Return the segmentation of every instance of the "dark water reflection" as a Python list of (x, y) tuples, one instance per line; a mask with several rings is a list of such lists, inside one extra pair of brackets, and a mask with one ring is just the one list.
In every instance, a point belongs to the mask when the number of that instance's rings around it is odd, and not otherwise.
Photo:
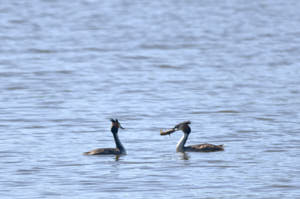
[[(112, 1), (80, 0), (75, 2), (38, 0), (28, 1), (1, 1), (0, 10), (0, 158), (0, 198), (181, 198), (299, 198), (300, 115), (300, 72), (299, 68), (300, 38), (299, 1), (219, 1)], [(225, 145), (225, 152), (175, 154), (175, 146), (182, 133), (177, 133), (171, 136), (161, 137), (158, 131), (185, 120), (192, 120), (192, 131), (188, 144), (212, 143)], [(117, 157), (113, 156), (95, 157), (83, 156), (82, 152), (99, 147), (114, 147), (113, 139), (109, 130), (111, 117), (118, 118), (127, 129), (120, 132), (120, 137), (129, 155)]]

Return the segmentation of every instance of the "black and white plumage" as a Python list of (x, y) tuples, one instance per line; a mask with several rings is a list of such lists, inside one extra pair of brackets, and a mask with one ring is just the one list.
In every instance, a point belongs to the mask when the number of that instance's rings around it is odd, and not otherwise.
[(179, 141), (176, 147), (176, 152), (208, 152), (223, 151), (224, 149), (223, 145), (216, 145), (204, 143), (204, 144), (195, 145), (185, 146), (187, 140), (190, 133), (191, 133), (191, 129), (189, 125), (192, 122), (188, 121), (186, 121), (176, 125), (175, 127), (165, 132), (161, 132), (161, 135), (165, 135), (170, 134), (176, 131), (181, 130), (182, 130), (184, 134)]
[(112, 125), (111, 127), (111, 131), (113, 135), (116, 146), (116, 148), (101, 148), (95, 149), (91, 151), (83, 153), (85, 154), (83, 155), (122, 155), (126, 154), (126, 151), (124, 147), (121, 143), (118, 136), (118, 130), (119, 128), (124, 129), (119, 122), (118, 119), (111, 119)]

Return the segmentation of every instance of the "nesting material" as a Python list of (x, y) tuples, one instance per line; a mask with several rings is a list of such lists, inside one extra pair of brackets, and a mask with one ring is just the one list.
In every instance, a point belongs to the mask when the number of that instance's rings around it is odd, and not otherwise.
[(162, 136), (166, 135), (170, 135), (171, 133), (175, 132), (175, 130), (173, 127), (172, 129), (166, 130), (167, 131), (160, 130), (160, 135)]

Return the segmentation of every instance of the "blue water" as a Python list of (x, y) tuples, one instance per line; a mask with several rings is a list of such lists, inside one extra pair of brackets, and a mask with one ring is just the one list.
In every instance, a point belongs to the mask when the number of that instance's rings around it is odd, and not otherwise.
[[(128, 198), (132, 199), (145, 198), (232, 198), (241, 199), (245, 198), (300, 199), (300, 112), (300, 1), (255, 1), (123, 1), (119, 0), (101, 1), (93, 0), (63, 1), (37, 0), (29, 1), (13, 0), (0, 2), (0, 187), (0, 198)], [(225, 145), (225, 152), (176, 154), (175, 147), (183, 133), (163, 137), (159, 135), (160, 129), (167, 129), (184, 120), (191, 120), (192, 132), (187, 144), (213, 143)], [(83, 152), (102, 147), (115, 147), (110, 130), (110, 117), (119, 119), (125, 130), (120, 130), (119, 136), (129, 155), (118, 157), (112, 156), (82, 156)]]

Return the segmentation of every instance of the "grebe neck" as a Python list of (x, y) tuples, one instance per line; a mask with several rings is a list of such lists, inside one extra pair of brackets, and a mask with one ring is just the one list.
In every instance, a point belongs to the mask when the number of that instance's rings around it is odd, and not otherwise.
[(184, 152), (184, 146), (188, 138), (189, 134), (190, 133), (184, 133), (180, 140), (179, 141), (176, 147), (176, 152)]
[(117, 147), (121, 152), (122, 153), (126, 153), (126, 151), (122, 144), (121, 144), (120, 140), (118, 136), (118, 133), (113, 133), (114, 140), (116, 145), (116, 149)]

